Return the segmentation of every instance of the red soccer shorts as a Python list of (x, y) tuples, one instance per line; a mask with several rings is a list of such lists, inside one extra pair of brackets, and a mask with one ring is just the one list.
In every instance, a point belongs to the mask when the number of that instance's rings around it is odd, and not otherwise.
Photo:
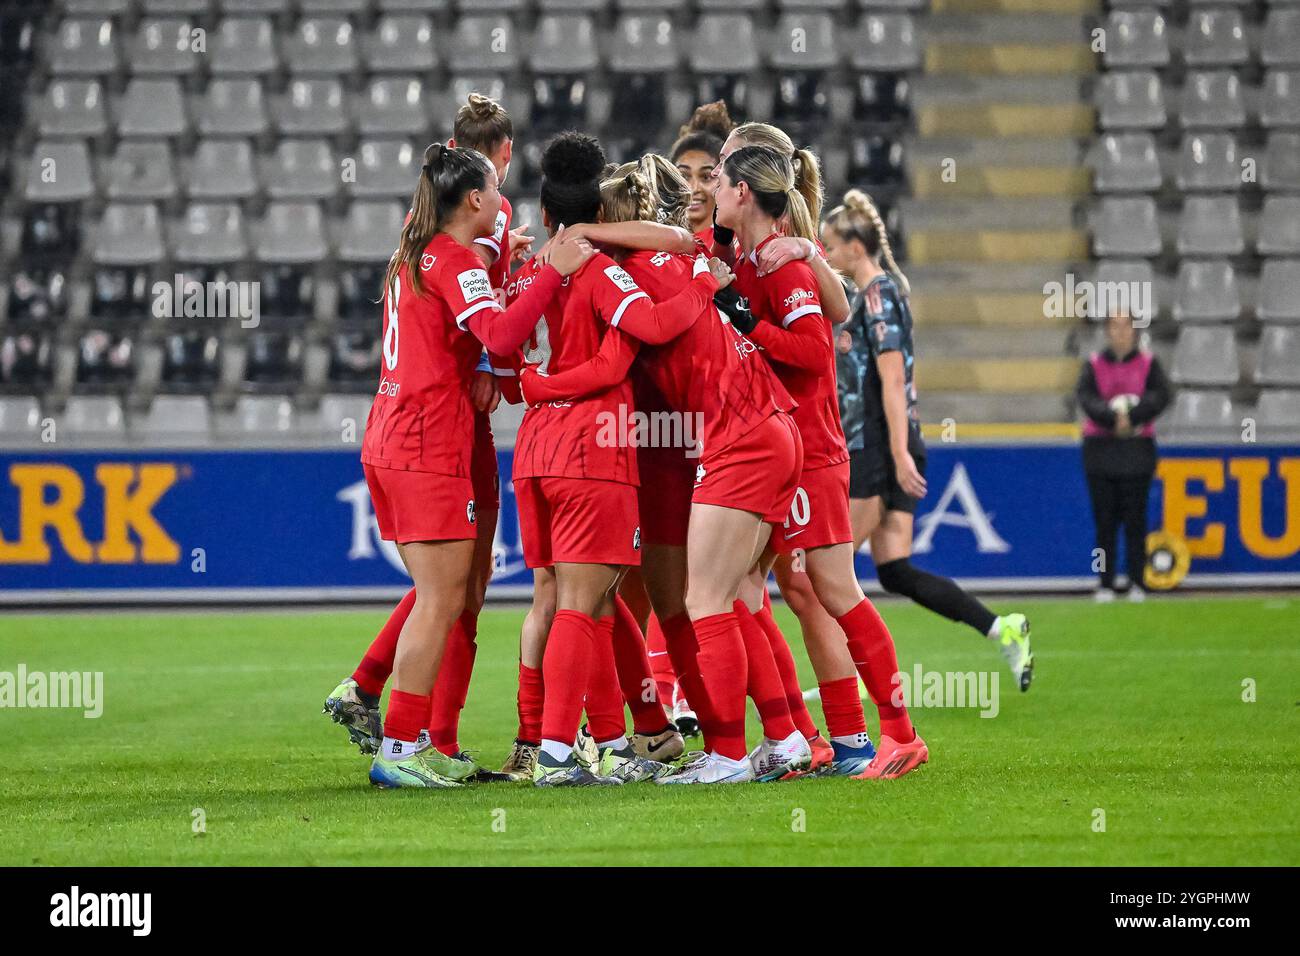
[(482, 510), (500, 510), (498, 465), (497, 456), (490, 421), (490, 415), (480, 412), (475, 415), (475, 433), (471, 464), (471, 477), (477, 509)]
[(558, 563), (640, 565), (641, 532), (639, 522), (637, 490), (635, 486), (613, 481), (556, 477), (516, 479), (514, 484), (525, 562), (529, 568), (548, 567)]
[(363, 468), (382, 539), (400, 543), (476, 539), (475, 513), (476, 505), (473, 484), (470, 479), (363, 464)]
[(697, 475), (692, 497), (694, 503), (715, 505), (754, 513), (771, 523), (781, 522), (787, 516), (802, 467), (802, 443), (792, 417), (778, 411), (740, 439), (713, 453), (706, 450)]
[(642, 541), (648, 545), (686, 547), (693, 484), (699, 459), (686, 457), (684, 448), (646, 447), (638, 449), (638, 468), (641, 485), (639, 492)]
[(774, 525), (771, 548), (780, 553), (789, 553), (796, 549), (810, 550), (814, 548), (853, 541), (848, 501), (850, 463), (843, 462), (803, 473), (783, 523)]

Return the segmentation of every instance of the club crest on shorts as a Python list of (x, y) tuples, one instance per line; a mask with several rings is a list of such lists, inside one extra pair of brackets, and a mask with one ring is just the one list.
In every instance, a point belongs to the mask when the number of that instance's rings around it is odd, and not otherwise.
[(695, 477), (695, 485), (697, 486), (702, 483), (706, 475), (706, 471), (703, 465), (699, 464), (697, 467)]
[(639, 526), (634, 530), (633, 539), (633, 550), (639, 551), (641, 546), (641, 530)]
[(475, 503), (474, 499), (470, 499), (467, 504), (466, 512), (469, 523), (474, 524), (476, 520), (475, 509)]

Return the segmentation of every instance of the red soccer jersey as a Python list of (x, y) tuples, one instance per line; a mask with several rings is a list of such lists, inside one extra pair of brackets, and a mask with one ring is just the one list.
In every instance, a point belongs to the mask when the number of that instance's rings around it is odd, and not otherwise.
[(484, 246), (492, 255), (492, 263), (487, 270), (493, 289), (504, 289), (508, 280), (510, 271), (510, 252), (509, 233), (512, 223), (512, 206), (503, 194), (501, 201), (501, 207), (497, 215), (492, 234), (475, 240), (476, 244)]
[[(832, 328), (822, 313), (816, 275), (804, 261), (793, 261), (760, 278), (757, 273), (757, 251), (777, 235), (766, 237), (749, 256), (739, 256), (734, 267), (736, 287), (760, 322), (750, 337), (764, 347), (774, 372), (799, 405), (794, 414), (803, 441), (805, 471), (847, 461), (848, 455), (839, 414)], [(815, 369), (793, 364), (781, 359), (774, 337), (763, 328), (763, 322), (788, 332), (795, 322), (806, 324), (796, 331), (807, 333), (806, 323), (816, 323), (817, 329)], [(825, 339), (825, 349), (821, 350), (821, 339)]]
[(468, 389), (483, 346), (465, 327), (466, 320), (484, 308), (497, 308), (486, 272), (477, 254), (440, 232), (427, 245), (419, 263), (424, 294), (417, 296), (403, 267), (396, 282), (385, 292), (383, 304), (383, 348), (380, 385), (367, 421), (361, 460), (369, 465), (469, 478), (474, 435), (474, 412)]
[[(606, 480), (638, 485), (635, 450), (620, 430), (634, 408), (630, 383), (625, 379), (603, 392), (572, 401), (548, 402), (528, 408), (516, 439), (513, 478), (562, 477)], [(648, 297), (624, 271), (606, 255), (598, 253), (567, 279), (544, 313), (551, 352), (547, 370), (556, 374), (583, 364), (596, 354), (606, 333), (633, 300)], [(537, 260), (532, 260), (518, 271), (506, 289), (509, 302), (527, 289)]]
[[(703, 446), (711, 454), (730, 445), (776, 411), (793, 409), (795, 403), (758, 355), (756, 346), (710, 304), (706, 313), (683, 333), (662, 346), (642, 346), (635, 366), (647, 375), (672, 408), (680, 412), (700, 412), (703, 417)], [(624, 258), (622, 265), (655, 302), (668, 301), (691, 281), (693, 257), (663, 252), (637, 251)]]

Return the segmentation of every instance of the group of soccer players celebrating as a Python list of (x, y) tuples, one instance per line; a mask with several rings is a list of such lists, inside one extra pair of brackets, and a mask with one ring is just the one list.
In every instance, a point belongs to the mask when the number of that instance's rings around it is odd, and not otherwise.
[[(771, 781), (815, 774), (892, 780), (927, 762), (930, 753), (897, 693), (895, 643), (853, 571), (855, 542), (895, 534), (924, 490), (924, 452), (917, 432), (906, 289), (875, 206), (856, 191), (819, 228), (822, 194), (817, 157), (766, 123), (732, 124), (721, 103), (699, 108), (669, 153), (611, 165), (597, 139), (574, 131), (555, 136), (543, 150), (540, 203), (546, 239), (537, 250), (502, 195), (515, 141), (510, 119), (498, 103), (474, 93), (457, 113), (452, 140), (427, 148), (412, 205), (384, 279), (382, 369), (361, 456), (381, 536), (395, 542), (414, 584), (348, 677), (326, 699), (325, 710), (373, 760), (369, 780), (380, 787), (459, 787), (470, 781), (529, 780), (540, 786), (673, 785)], [(472, 671), (500, 499), (489, 415), (501, 398), (528, 405), (515, 445), (513, 476), (525, 562), (534, 572), (534, 600), (520, 633), (517, 740), (500, 772), (480, 767), (459, 745), (458, 726)], [(871, 353), (906, 350), (904, 379), (890, 358), (873, 387), (899, 385), (861, 431), (879, 432), (897, 467), (852, 458), (841, 420), (835, 327), (848, 323)], [(905, 556), (887, 563), (924, 577), (915, 600), (959, 620), (973, 607), (1025, 690), (1034, 666), (1024, 616), (995, 617), (951, 582), (911, 568)], [(796, 611), (817, 679), (826, 728), (819, 731), (806, 707), (789, 646), (771, 614), (766, 582), (771, 571)], [(633, 412), (699, 424), (671, 448), (608, 432)], [(746, 699), (758, 712), (764, 739), (751, 751), (746, 743)], [(868, 733), (859, 680), (878, 713), (877, 742)], [(686, 756), (683, 732), (703, 734), (703, 749)], [(388, 709), (380, 720), (379, 695), (391, 680)]]

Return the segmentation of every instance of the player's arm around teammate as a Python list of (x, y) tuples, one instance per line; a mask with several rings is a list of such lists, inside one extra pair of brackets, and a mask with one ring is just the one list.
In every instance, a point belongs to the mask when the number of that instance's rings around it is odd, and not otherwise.
[(864, 774), (869, 777), (893, 777), (909, 771), (928, 759), (927, 749), (912, 726), (905, 708), (893, 703), (894, 678), (898, 670), (895, 648), (887, 628), (861, 590), (853, 566), (852, 534), (848, 513), (848, 456), (839, 420), (830, 329), (814, 290), (809, 289), (810, 270), (795, 263), (758, 277), (756, 250), (779, 232), (781, 220), (787, 216), (797, 234), (808, 235), (815, 228), (788, 159), (775, 149), (750, 146), (736, 150), (724, 161), (716, 197), (719, 224), (735, 229), (743, 254), (736, 283), (748, 296), (758, 322), (753, 336), (776, 361), (775, 370), (800, 404), (796, 416), (804, 446), (804, 471), (786, 525), (777, 531), (776, 551), (798, 550), (818, 600), (844, 631), (849, 651), (878, 710), (881, 722), (881, 746)]
[(469, 471), (475, 433), (468, 387), (483, 344), (502, 352), (518, 346), (540, 316), (543, 304), (560, 284), (561, 272), (573, 272), (592, 255), (585, 243), (568, 243), (553, 256), (550, 271), (533, 294), (503, 311), (493, 296), (482, 265), (470, 250), (474, 239), (491, 231), (501, 204), (495, 170), (479, 152), (436, 145), (427, 149), (408, 220), (384, 281), (384, 372), (367, 428), (362, 457), (382, 537), (394, 541), (415, 585), (416, 598), (397, 641), (392, 694), (382, 744), (371, 770), (371, 781), (382, 786), (442, 787), (456, 782), (444, 775), (448, 761), (420, 739), (430, 713), (430, 694), (440, 666), (447, 635), (463, 611), (474, 550), (474, 493)]

